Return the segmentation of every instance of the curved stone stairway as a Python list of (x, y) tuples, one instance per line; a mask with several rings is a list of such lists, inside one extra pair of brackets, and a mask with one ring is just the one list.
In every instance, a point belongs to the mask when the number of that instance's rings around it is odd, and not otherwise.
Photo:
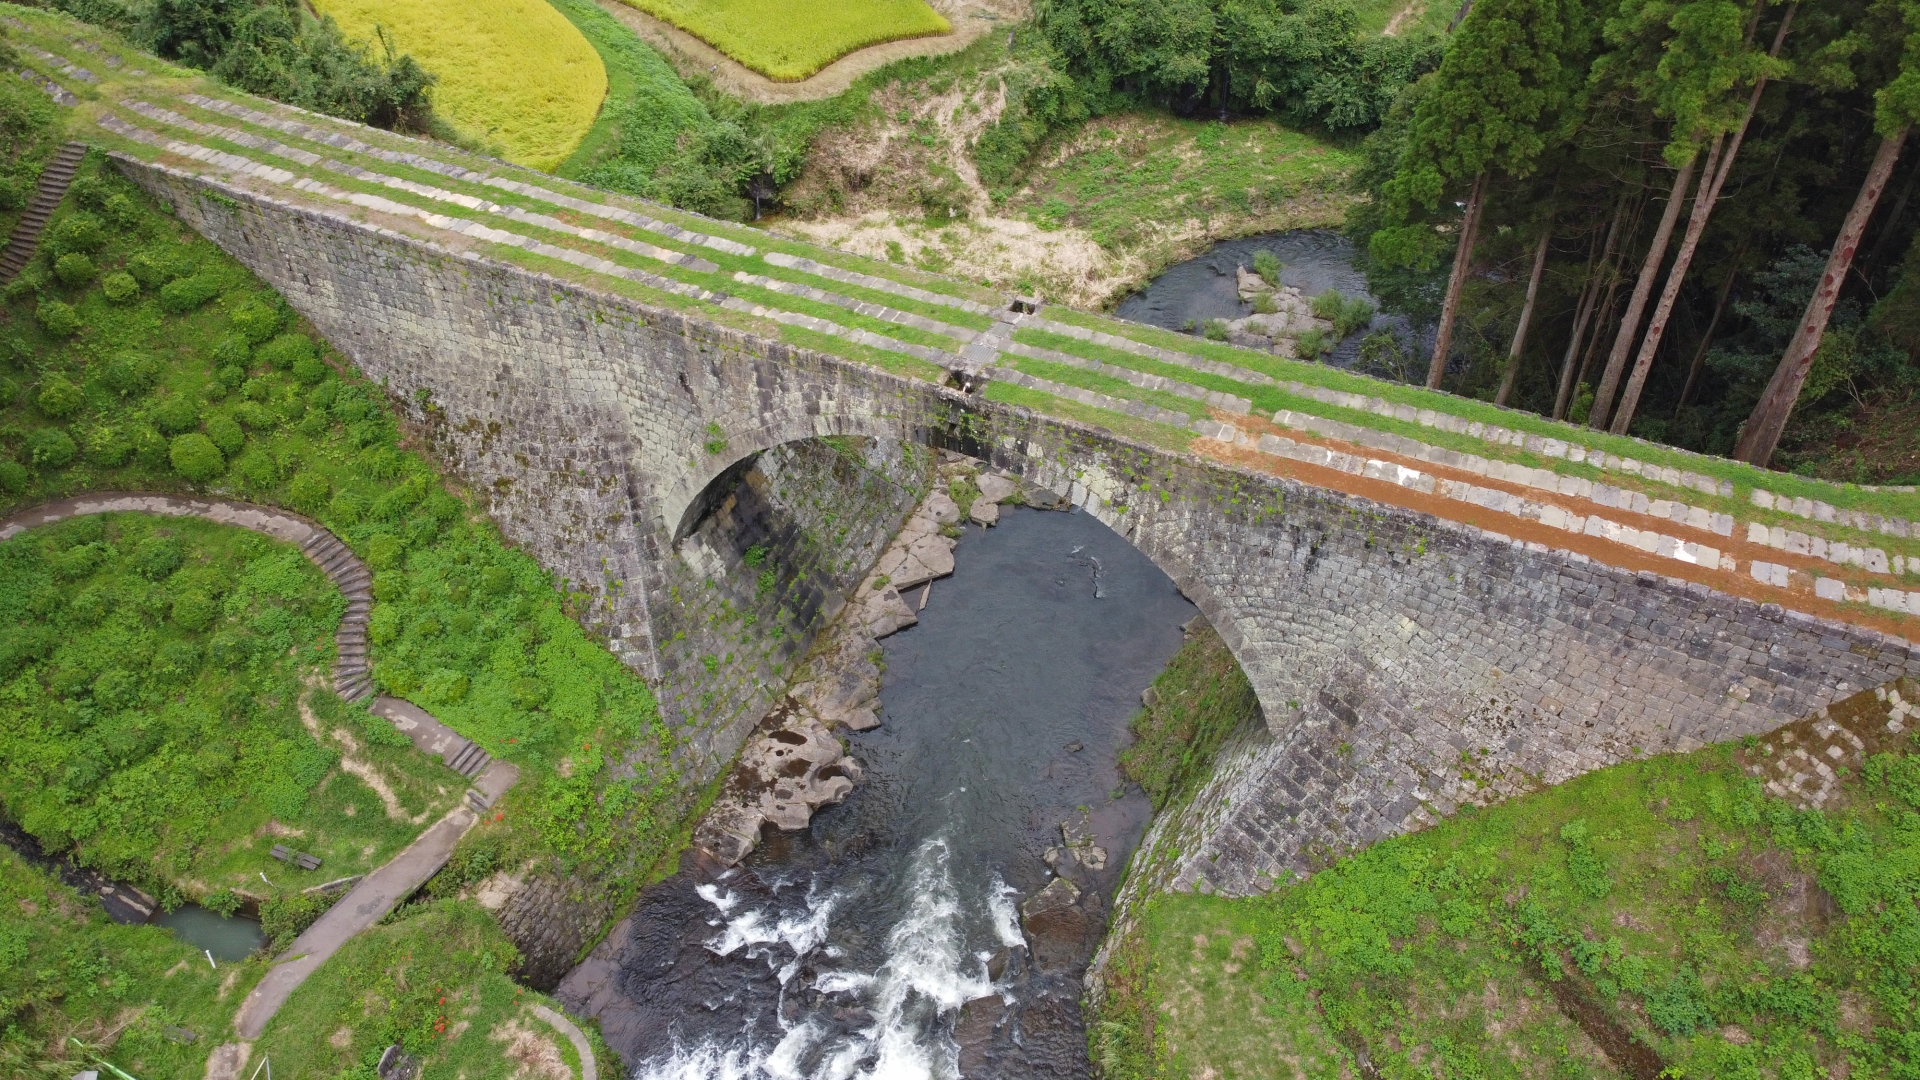
[(70, 142), (64, 144), (42, 171), (32, 199), (15, 227), (5, 250), (0, 253), (0, 284), (11, 282), (31, 259), (40, 236), (52, 214), (64, 197), (87, 150), (83, 143)]
[[(421, 751), (440, 756), (448, 766), (473, 782), (463, 800), (387, 863), (368, 874), (298, 938), (242, 1003), (234, 1027), (243, 1041), (257, 1038), (293, 990), (353, 936), (381, 919), (443, 866), (460, 838), (519, 778), (515, 766), (497, 760), (411, 702), (380, 695), (369, 706), (371, 712), (391, 720)], [(134, 492), (104, 492), (45, 503), (0, 520), (0, 543), (35, 527), (86, 515), (122, 512), (198, 518), (254, 531), (296, 545), (341, 591), (349, 603), (336, 636), (337, 657), (332, 677), (337, 694), (353, 702), (374, 694), (367, 666), (367, 620), (372, 604), (370, 571), (345, 543), (320, 524), (283, 510), (238, 501)], [(216, 1049), (208, 1068), (244, 1065), (251, 1043), (245, 1041)]]

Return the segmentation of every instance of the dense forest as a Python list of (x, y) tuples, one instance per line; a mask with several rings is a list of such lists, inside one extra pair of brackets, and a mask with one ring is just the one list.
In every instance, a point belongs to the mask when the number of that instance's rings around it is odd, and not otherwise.
[(1920, 259), (1910, 258), (1918, 155), (1901, 153), (1920, 107), (1920, 5), (1898, 0), (1604, 0), (1480, 0), (1452, 37), (1439, 69), (1406, 87), (1372, 137), (1363, 183), (1372, 196), (1351, 224), (1370, 261), (1370, 278), (1391, 308), (1432, 319), (1438, 330), (1426, 356), (1398, 358), (1428, 383), (1611, 430), (1767, 464), (1786, 441), (1785, 461), (1854, 480), (1911, 478), (1916, 464), (1894, 445), (1885, 459), (1838, 468), (1832, 446), (1862, 420), (1912, 438), (1911, 397), (1920, 380)]

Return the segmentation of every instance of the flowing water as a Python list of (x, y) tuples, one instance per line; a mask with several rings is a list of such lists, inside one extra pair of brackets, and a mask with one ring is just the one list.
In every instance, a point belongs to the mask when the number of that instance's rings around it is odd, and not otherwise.
[[(622, 928), (614, 995), (594, 1009), (609, 1041), (642, 1080), (1002, 1078), (1085, 1076), (1087, 1051), (1077, 1005), (1084, 968), (1104, 924), (1105, 904), (1149, 814), (1147, 800), (1119, 776), (1116, 759), (1142, 691), (1181, 644), (1180, 625), (1196, 613), (1167, 577), (1121, 538), (1086, 514), (1019, 510), (989, 532), (969, 527), (955, 552), (956, 573), (936, 583), (919, 624), (884, 641), (883, 726), (847, 738), (866, 778), (843, 805), (819, 813), (807, 831), (773, 836), (739, 867), (715, 877), (692, 869), (647, 890)], [(1102, 871), (1074, 870), (1088, 887), (1079, 906), (1023, 929), (1018, 906), (1051, 879), (1043, 854), (1061, 842), (1060, 824), (1083, 817), (1108, 858)]]

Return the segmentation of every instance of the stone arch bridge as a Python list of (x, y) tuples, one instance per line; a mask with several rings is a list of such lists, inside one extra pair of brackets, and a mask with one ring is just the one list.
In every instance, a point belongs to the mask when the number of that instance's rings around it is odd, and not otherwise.
[[(1448, 413), (1446, 402), (1400, 407), (1398, 431), (1435, 429), (1419, 439), (1340, 421), (1354, 409), (1395, 412), (1379, 398), (1335, 394), (1340, 410), (1249, 414), (1253, 398), (1284, 389), (1292, 402), (1333, 400), (1276, 374), (1264, 354), (1186, 351), (1178, 339), (1075, 313), (1012, 312), (1003, 297), (602, 193), (473, 155), (134, 70), (138, 61), (52, 17), (22, 28), (38, 76), (76, 101), (72, 129), (114, 154), (119, 169), (274, 287), (367, 375), (382, 382), (445, 466), (481, 498), (497, 525), (578, 596), (583, 619), (656, 688), (698, 778), (714, 775), (783, 690), (783, 671), (868, 567), (801, 544), (794, 520), (833, 504), (847, 548), (865, 550), (900, 521), (888, 465), (914, 446), (962, 451), (1059, 493), (1115, 529), (1166, 571), (1222, 634), (1257, 691), (1267, 722), (1229, 753), (1192, 814), (1172, 883), (1245, 893), (1324, 857), (1478, 803), (1623, 759), (1773, 729), (1851, 692), (1920, 671), (1920, 650), (1827, 593), (1811, 593), (1807, 551), (1776, 554), (1765, 521), (1741, 535), (1712, 480), (1572, 447), (1573, 438), (1526, 436)], [(808, 457), (821, 437), (875, 439), (869, 456)], [(755, 545), (777, 552), (772, 595), (741, 567)], [(1517, 463), (1521, 452), (1587, 464), (1566, 473)], [(1884, 599), (1888, 555), (1858, 563)], [(808, 476), (836, 492), (826, 503), (794, 486)]]

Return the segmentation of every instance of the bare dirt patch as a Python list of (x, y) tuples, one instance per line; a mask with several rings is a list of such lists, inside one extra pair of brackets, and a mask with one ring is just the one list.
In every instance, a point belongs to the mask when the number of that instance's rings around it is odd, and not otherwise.
[(513, 1063), (515, 1080), (572, 1080), (573, 1075), (554, 1040), (527, 1027), (517, 1018), (509, 1018), (493, 1028), (489, 1035), (490, 1040), (507, 1043), (504, 1052), (506, 1058)]

